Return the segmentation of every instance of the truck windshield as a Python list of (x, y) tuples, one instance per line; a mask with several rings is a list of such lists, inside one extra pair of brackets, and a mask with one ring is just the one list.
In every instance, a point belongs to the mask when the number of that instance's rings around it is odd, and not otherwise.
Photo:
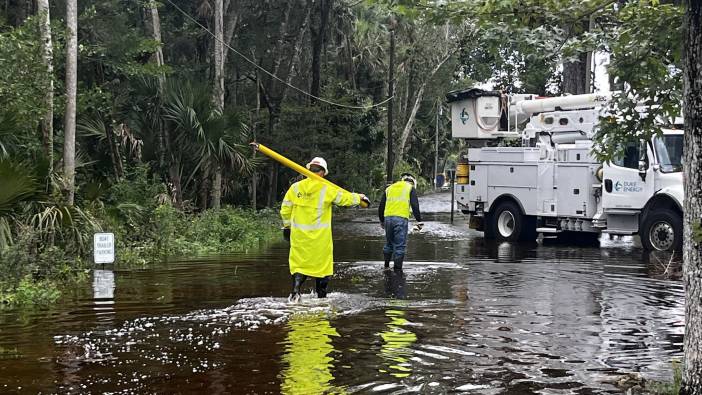
[(655, 137), (654, 140), (655, 147), (661, 171), (666, 173), (677, 172), (682, 172), (683, 140), (683, 134), (678, 135), (666, 135)]

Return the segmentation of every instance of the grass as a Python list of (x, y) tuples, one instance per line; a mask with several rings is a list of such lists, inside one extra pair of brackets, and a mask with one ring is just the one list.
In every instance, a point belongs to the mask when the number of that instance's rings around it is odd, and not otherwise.
[[(108, 216), (109, 210), (98, 211), (93, 214), (102, 225), (104, 231), (114, 232), (116, 239), (116, 267), (143, 267), (150, 264), (167, 261), (172, 257), (186, 257), (240, 252), (256, 249), (279, 235), (277, 210), (267, 210), (257, 211), (230, 207), (193, 214), (185, 213), (168, 205), (161, 205), (151, 209), (142, 210), (139, 216)], [(44, 245), (36, 235), (26, 232), (16, 243), (0, 251), (0, 307), (36, 306), (47, 305), (58, 302), (80, 283), (89, 277), (92, 258), (90, 249), (85, 253), (67, 250), (57, 246), (40, 248)]]
[(682, 363), (678, 360), (674, 360), (671, 362), (673, 371), (673, 378), (672, 382), (649, 382), (646, 386), (646, 390), (654, 394), (663, 395), (675, 395), (679, 394), (682, 386)]

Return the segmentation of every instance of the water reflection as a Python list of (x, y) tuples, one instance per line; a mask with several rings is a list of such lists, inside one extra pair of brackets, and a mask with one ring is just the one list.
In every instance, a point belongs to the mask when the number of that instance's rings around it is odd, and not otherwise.
[(282, 374), (281, 392), (285, 394), (314, 394), (327, 393), (333, 390), (331, 383), (334, 377), (331, 372), (334, 359), (331, 355), (335, 352), (331, 338), (340, 336), (324, 315), (318, 315), (302, 315), (294, 316), (288, 323), (289, 332), (286, 337), (283, 361), (287, 365)]
[(386, 296), (391, 298), (402, 299), (407, 299), (405, 284), (406, 286), (405, 276), (402, 271), (397, 272), (393, 270), (386, 270), (384, 273), (384, 287)]
[(114, 300), (115, 280), (115, 273), (111, 270), (103, 270), (97, 269), (93, 271), (93, 282), (92, 286), (93, 290), (93, 310), (95, 310), (97, 315), (110, 315), (114, 314)]
[(390, 309), (384, 313), (391, 320), (386, 325), (386, 330), (379, 334), (384, 341), (380, 351), (380, 356), (384, 361), (386, 366), (380, 368), (379, 371), (390, 375), (397, 378), (405, 378), (410, 376), (412, 372), (412, 367), (410, 361), (413, 354), (412, 346), (417, 340), (417, 336), (407, 328), (411, 324), (405, 317), (405, 311), (401, 310)]

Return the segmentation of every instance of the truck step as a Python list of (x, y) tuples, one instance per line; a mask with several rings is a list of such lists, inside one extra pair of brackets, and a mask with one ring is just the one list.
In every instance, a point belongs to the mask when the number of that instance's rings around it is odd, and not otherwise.
[(556, 228), (545, 227), (541, 227), (536, 229), (537, 233), (552, 234), (560, 233), (561, 231)]

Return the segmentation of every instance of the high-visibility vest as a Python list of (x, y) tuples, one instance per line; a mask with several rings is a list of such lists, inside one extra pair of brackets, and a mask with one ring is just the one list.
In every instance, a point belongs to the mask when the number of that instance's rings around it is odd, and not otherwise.
[(410, 196), (412, 188), (411, 184), (405, 181), (398, 181), (388, 187), (385, 192), (386, 196), (386, 201), (384, 215), (386, 217), (393, 216), (405, 218), (409, 219), (410, 215)]

